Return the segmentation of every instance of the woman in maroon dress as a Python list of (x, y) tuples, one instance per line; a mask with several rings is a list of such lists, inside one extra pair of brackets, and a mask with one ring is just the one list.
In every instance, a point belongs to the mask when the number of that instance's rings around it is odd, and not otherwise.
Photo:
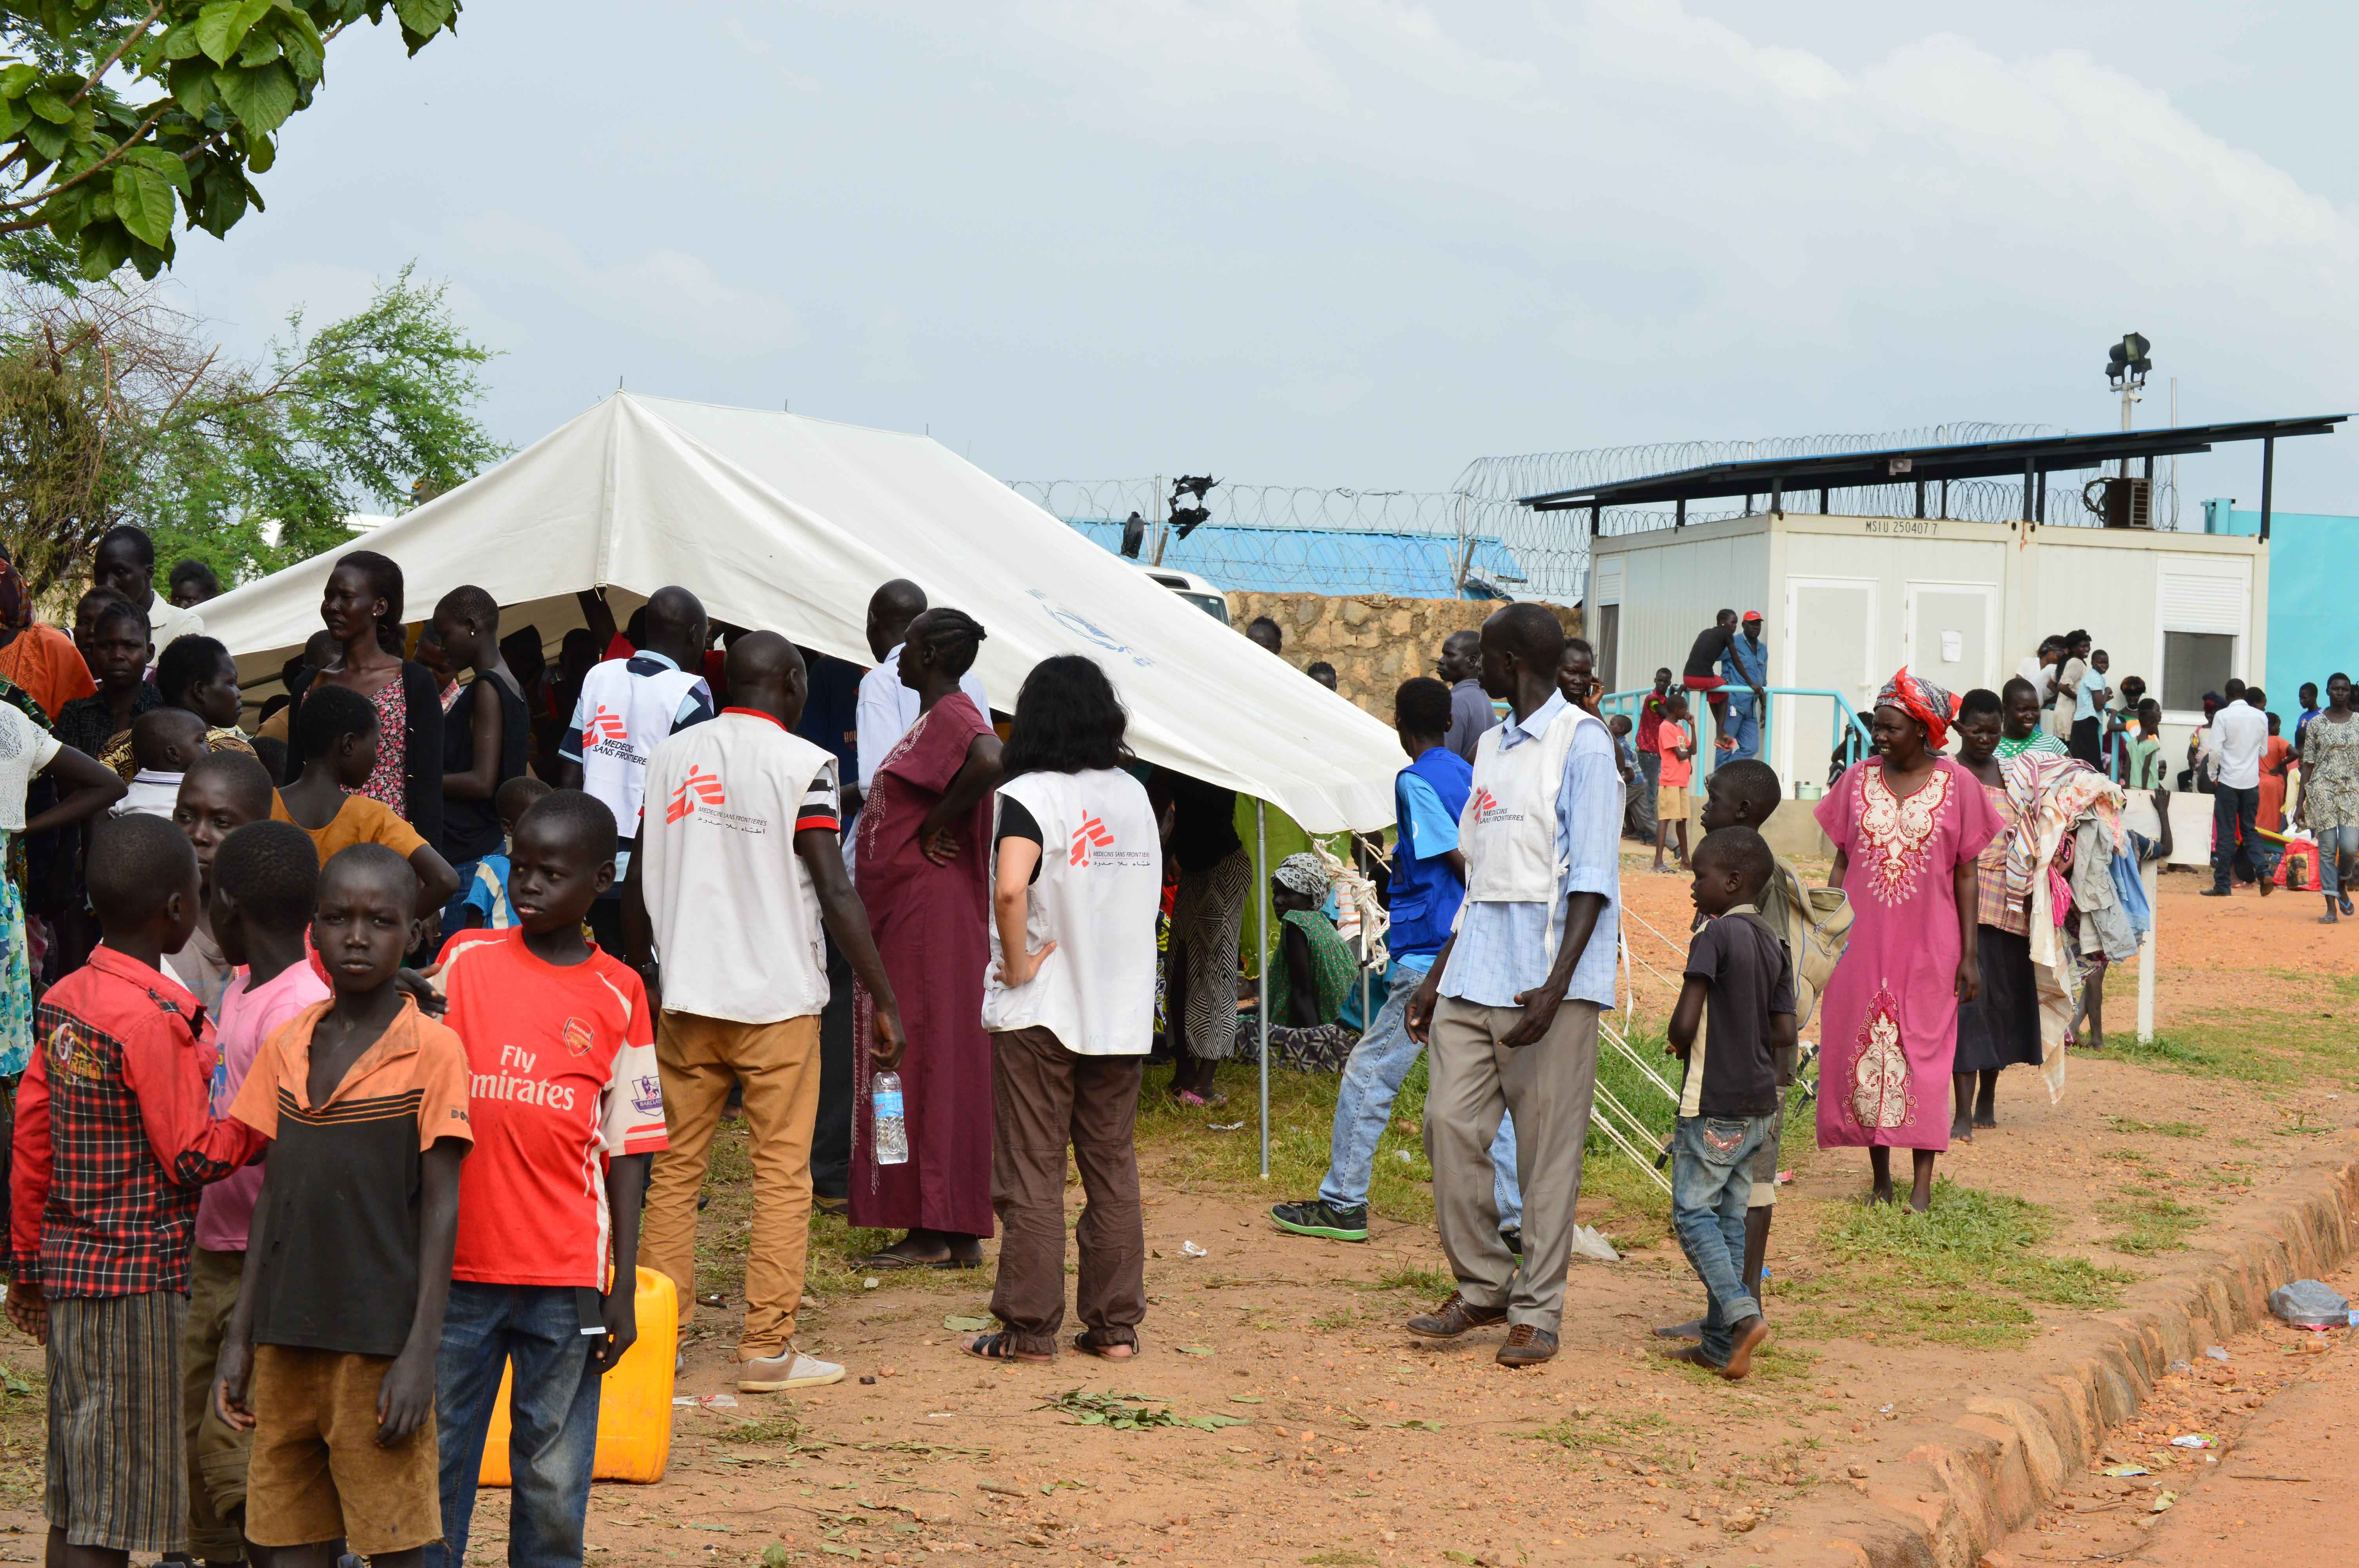
[[(903, 685), (920, 697), (920, 717), (877, 769), (859, 817), (854, 878), (901, 1013), (908, 1050), (900, 1067), (909, 1159), (883, 1166), (875, 1161), (866, 1056), (858, 1053), (850, 1219), (853, 1226), (908, 1230), (902, 1241), (862, 1261), (862, 1268), (976, 1267), (982, 1262), (980, 1239), (994, 1234), (991, 1182), (994, 1127), (993, 1053), (981, 1016), (989, 951), (992, 794), (1001, 775), (1000, 744), (987, 719), (958, 687), (985, 633), (978, 623), (957, 609), (933, 608), (910, 623), (897, 668)], [(863, 990), (855, 996), (857, 1031), (866, 1036), (870, 1000)]]

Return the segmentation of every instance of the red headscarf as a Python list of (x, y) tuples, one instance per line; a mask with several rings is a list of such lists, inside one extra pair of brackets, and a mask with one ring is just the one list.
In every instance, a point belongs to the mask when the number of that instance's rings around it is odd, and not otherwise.
[(1897, 706), (1924, 725), (1928, 750), (1938, 753), (1944, 748), (1950, 728), (1959, 708), (1959, 699), (1943, 687), (1915, 676), (1905, 665), (1880, 689), (1875, 706)]

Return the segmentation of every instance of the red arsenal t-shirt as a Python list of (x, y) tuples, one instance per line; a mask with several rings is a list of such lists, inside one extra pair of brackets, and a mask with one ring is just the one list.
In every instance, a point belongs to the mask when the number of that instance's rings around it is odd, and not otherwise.
[(453, 1278), (483, 1283), (603, 1287), (611, 1246), (603, 1170), (609, 1156), (647, 1153), (666, 1148), (666, 1131), (649, 1012), (640, 979), (627, 966), (599, 949), (579, 966), (555, 967), (533, 956), (518, 927), (459, 933), (443, 948), (441, 977), (450, 1005), (443, 1020), (465, 1042), (470, 1069), (470, 1112), (476, 1141), (462, 1168)]

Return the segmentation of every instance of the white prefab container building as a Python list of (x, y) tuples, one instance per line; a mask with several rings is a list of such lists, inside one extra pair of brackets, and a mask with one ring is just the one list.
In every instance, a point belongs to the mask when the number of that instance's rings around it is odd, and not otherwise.
[[(2175, 773), (2200, 714), (2200, 697), (2233, 676), (2253, 680), (2265, 668), (2268, 544), (2254, 538), (2165, 531), (1772, 512), (1594, 539), (1584, 614), (1609, 691), (1645, 687), (1658, 665), (1680, 673), (1692, 643), (1722, 609), (1763, 613), (1770, 686), (1835, 690), (1864, 715), (1882, 683), (1904, 664), (1950, 689), (1998, 688), (2047, 634), (2085, 628), (2110, 655), (2113, 678), (2139, 674), (2164, 706), (2166, 754)], [(1766, 754), (1791, 792), (1798, 784), (1825, 782), (1834, 739), (1834, 707), (1824, 699), (1773, 698)], [(2269, 694), (2273, 707), (2294, 695)]]

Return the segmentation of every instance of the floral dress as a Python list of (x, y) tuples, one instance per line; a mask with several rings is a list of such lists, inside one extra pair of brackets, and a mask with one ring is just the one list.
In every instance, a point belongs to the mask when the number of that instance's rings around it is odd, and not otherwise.
[(1816, 1123), (1820, 1147), (1875, 1146), (1946, 1151), (1951, 1117), (1950, 1079), (1956, 1054), (1959, 1011), (1954, 987), (1962, 946), (1953, 877), (1959, 865), (1972, 863), (2003, 827), (1978, 779), (1949, 759), (1939, 759), (1922, 785), (1904, 798), (1886, 787), (1880, 758), (1851, 766), (1817, 809), (1818, 822), (1848, 860), (1844, 886), (1854, 916), (1849, 942), (1821, 998), (1822, 1063)]
[(379, 741), (376, 763), (359, 793), (383, 804), (407, 822), (408, 815), (406, 770), (407, 711), (403, 680), (398, 672), (369, 698), (379, 719)]

